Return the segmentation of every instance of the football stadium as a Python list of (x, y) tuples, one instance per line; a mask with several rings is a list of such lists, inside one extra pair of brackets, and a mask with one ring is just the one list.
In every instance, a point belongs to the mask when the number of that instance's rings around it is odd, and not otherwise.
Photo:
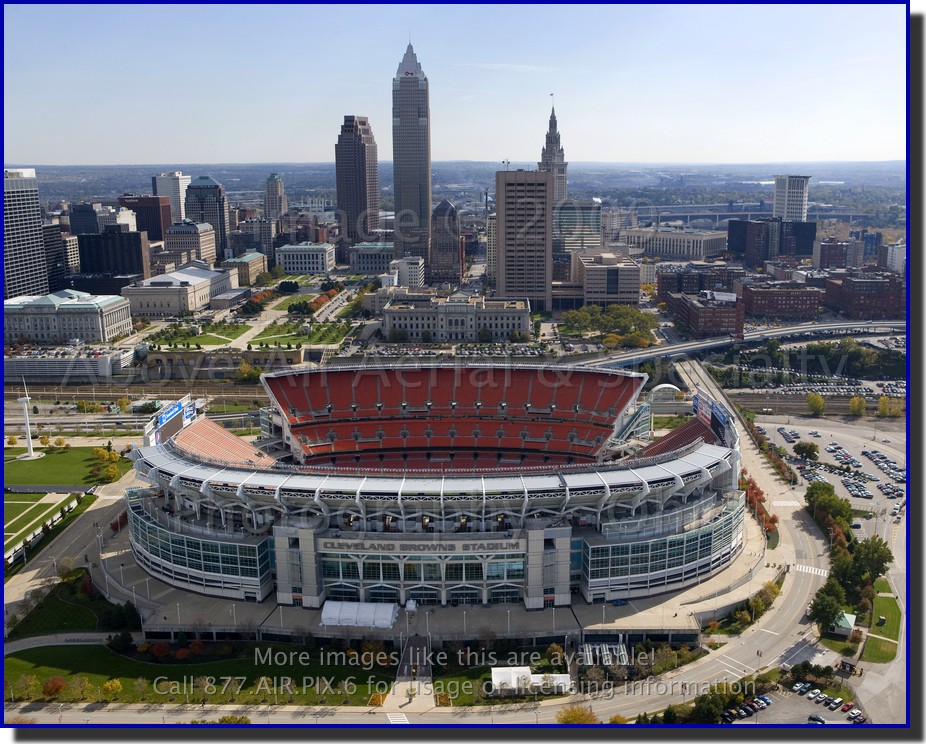
[(611, 369), (519, 364), (435, 363), (404, 366), (393, 363), (279, 372), (261, 377), (272, 404), (262, 415), (262, 436), (252, 445), (203, 416), (133, 452), (136, 470), (150, 487), (127, 490), (131, 547), (140, 566), (169, 585), (210, 596), (260, 602), (274, 593), (278, 604), (318, 609), (327, 601), (458, 606), (520, 603), (526, 610), (569, 605), (577, 594), (589, 603), (650, 596), (683, 589), (727, 568), (743, 550), (745, 505), (738, 483), (740, 467), (737, 435), (729, 410), (699, 393), (691, 419), (658, 441), (650, 441), (651, 413), (642, 393), (646, 375)]

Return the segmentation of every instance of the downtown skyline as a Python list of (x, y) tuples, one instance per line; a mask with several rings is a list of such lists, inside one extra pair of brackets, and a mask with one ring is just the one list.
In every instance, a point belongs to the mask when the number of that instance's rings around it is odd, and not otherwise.
[[(559, 128), (570, 162), (734, 163), (904, 159), (906, 146), (906, 6), (746, 6), (650, 6), (542, 6), (558, 16), (557, 35), (544, 45), (549, 26), (546, 16), (526, 17), (518, 7), (459, 6), (416, 12), (421, 6), (314, 7), (310, 6), (230, 6), (227, 15), (213, 19), (211, 6), (189, 6), (185, 24), (151, 6), (5, 6), (5, 163), (56, 164), (331, 162), (344, 115), (368, 116), (382, 153), (392, 153), (390, 80), (409, 36), (431, 84), (432, 160), (537, 162), (554, 93)], [(181, 78), (203, 46), (227, 71), (226, 96), (183, 96), (168, 81)], [(324, 40), (303, 63), (294, 53), (306, 29), (324, 27)], [(332, 51), (357, 42), (357, 29), (376, 29), (376, 46), (363, 45), (361, 55), (336, 54)], [(127, 29), (143, 26), (157, 42), (157, 66), (150, 65), (151, 53)], [(164, 114), (148, 105), (127, 105), (133, 96), (161, 90)], [(196, 31), (207, 19), (217, 34), (205, 42)], [(232, 30), (246, 23), (253, 32), (245, 45)], [(446, 28), (465, 28), (468, 22), (475, 31), (448, 37)], [(216, 122), (214, 127), (185, 127), (183, 120)], [(35, 55), (30, 40), (43, 37), (43, 55)], [(826, 39), (865, 41), (832, 45)], [(241, 116), (242, 104), (254, 114)]]

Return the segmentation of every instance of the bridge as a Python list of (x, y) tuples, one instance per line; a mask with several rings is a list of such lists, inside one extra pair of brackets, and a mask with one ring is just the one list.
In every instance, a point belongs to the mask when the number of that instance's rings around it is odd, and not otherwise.
[(759, 342), (774, 338), (812, 338), (828, 331), (834, 331), (843, 335), (861, 335), (906, 332), (907, 325), (905, 320), (881, 321), (867, 323), (858, 321), (850, 322), (807, 323), (748, 332), (740, 339), (733, 338), (729, 335), (705, 339), (653, 346), (643, 350), (637, 350), (616, 354), (582, 363), (587, 366), (622, 367), (637, 365), (658, 358), (664, 358), (668, 361), (675, 361), (691, 354), (714, 350), (751, 342)]

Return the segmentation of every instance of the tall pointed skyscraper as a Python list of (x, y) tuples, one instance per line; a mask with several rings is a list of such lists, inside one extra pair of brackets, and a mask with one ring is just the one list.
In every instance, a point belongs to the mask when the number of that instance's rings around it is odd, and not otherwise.
[(545, 146), (542, 150), (541, 160), (538, 164), (538, 170), (542, 172), (552, 172), (554, 176), (553, 204), (558, 204), (567, 198), (567, 164), (564, 160), (564, 151), (561, 145), (554, 108), (551, 112)]
[(427, 267), (430, 263), (431, 171), (430, 141), (429, 94), (428, 81), (417, 59), (411, 44), (409, 44), (393, 81), (393, 157), (395, 222), (395, 254), (398, 258), (406, 256), (423, 256)]
[[(350, 115), (345, 116), (335, 149), (336, 163), (337, 214), (341, 227), (341, 240), (338, 247), (374, 240), (373, 231), (379, 228), (379, 195), (377, 146), (367, 117)], [(348, 260), (346, 254), (338, 258), (340, 263)]]

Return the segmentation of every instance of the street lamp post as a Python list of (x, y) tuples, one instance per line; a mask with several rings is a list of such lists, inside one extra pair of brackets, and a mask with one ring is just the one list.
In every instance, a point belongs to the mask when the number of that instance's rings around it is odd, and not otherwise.
[(123, 588), (125, 584), (124, 579), (124, 563), (120, 563), (120, 584), (121, 584)]
[(466, 637), (466, 610), (463, 610), (463, 626), (464, 640), (466, 640), (465, 635)]
[(510, 636), (510, 610), (507, 610), (507, 632)]
[(180, 608), (180, 603), (176, 603), (177, 613), (177, 617), (178, 627), (181, 623)]
[(150, 594), (149, 579), (147, 578), (145, 579), (146, 587), (146, 596), (149, 600), (150, 598)]
[(233, 619), (233, 626), (235, 630), (237, 629), (236, 612), (235, 605), (233, 602), (231, 605), (231, 612)]
[(133, 585), (132, 587), (133, 605), (137, 607), (137, 603), (135, 586)]
[(282, 603), (279, 607), (280, 624), (281, 630), (284, 626), (283, 625), (283, 606)]
[(555, 632), (556, 628), (555, 617), (555, 606), (553, 606), (552, 609), (552, 619), (553, 631)]

